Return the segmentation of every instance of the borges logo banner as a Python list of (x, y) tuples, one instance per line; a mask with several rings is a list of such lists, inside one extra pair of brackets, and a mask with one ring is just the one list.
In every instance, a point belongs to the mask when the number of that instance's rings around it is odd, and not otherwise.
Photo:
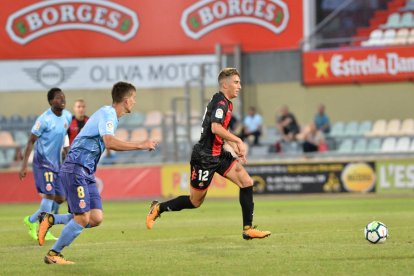
[(0, 13), (0, 60), (27, 59), (94, 58), (111, 57), (156, 56), (214, 54), (216, 45), (220, 44), (230, 49), (239, 44), (243, 52), (253, 52), (298, 49), (303, 35), (303, 2), (308, 0), (182, 0), (178, 1), (166, 0), (150, 1), (146, 0), (26, 0), (2, 1)]
[(121, 41), (126, 41), (132, 38), (136, 33), (138, 29), (138, 15), (133, 11), (120, 5), (108, 1), (90, 0), (51, 0), (47, 1), (42, 1), (19, 10), (8, 17), (6, 28), (8, 33), (12, 40), (20, 44), (25, 44), (37, 38), (53, 32), (57, 32), (67, 30), (88, 30), (102, 33), (113, 37)]

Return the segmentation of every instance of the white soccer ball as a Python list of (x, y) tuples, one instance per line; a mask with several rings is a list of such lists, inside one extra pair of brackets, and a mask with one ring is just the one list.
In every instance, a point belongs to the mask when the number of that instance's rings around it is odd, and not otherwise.
[(372, 243), (376, 244), (379, 243), (384, 243), (386, 240), (388, 236), (388, 230), (387, 226), (383, 223), (378, 221), (374, 221), (368, 224), (367, 224), (364, 230), (365, 239)]

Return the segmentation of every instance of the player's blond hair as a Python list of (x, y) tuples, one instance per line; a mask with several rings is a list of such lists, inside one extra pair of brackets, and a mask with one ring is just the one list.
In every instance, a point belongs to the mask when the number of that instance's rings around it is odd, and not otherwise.
[(76, 103), (81, 103), (86, 104), (85, 100), (81, 98), (78, 98), (80, 99), (76, 99), (74, 102), (74, 106)]

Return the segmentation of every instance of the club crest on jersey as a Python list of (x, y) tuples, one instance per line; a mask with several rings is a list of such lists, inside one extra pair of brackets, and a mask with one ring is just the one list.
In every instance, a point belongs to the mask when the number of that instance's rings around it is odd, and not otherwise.
[(204, 0), (196, 3), (187, 8), (183, 13), (181, 19), (181, 25), (186, 35), (194, 39), (198, 39), (210, 32), (221, 27), (232, 24), (244, 23), (258, 25), (278, 34), (285, 30), (289, 21), (289, 8), (283, 0)]
[(53, 188), (53, 186), (49, 183), (48, 183), (45, 188), (47, 189), (45, 190), (50, 192)]
[(37, 121), (36, 122), (34, 128), (35, 130), (39, 130), (41, 126), (41, 122), (39, 120)]
[(217, 109), (215, 115), (216, 118), (221, 119), (223, 118), (224, 111), (221, 109)]
[(39, 1), (32, 5), (23, 8), (10, 15), (7, 20), (6, 29), (8, 34), (13, 41), (23, 45), (31, 41), (47, 34), (64, 30), (84, 30), (98, 32), (112, 37), (120, 41), (127, 41), (135, 36), (139, 27), (138, 16), (135, 11), (116, 3), (110, 1), (92, 0), (48, 0), (46, 1)]
[(112, 121), (108, 121), (106, 124), (106, 130), (109, 132), (113, 132), (114, 128), (113, 122)]
[(83, 209), (84, 208), (86, 207), (86, 202), (82, 199), (81, 201), (80, 199), (79, 206), (79, 207)]

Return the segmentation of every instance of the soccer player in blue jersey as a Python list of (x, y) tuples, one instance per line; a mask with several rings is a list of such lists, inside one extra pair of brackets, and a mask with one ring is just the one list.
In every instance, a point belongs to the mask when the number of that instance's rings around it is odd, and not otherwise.
[[(114, 136), (118, 123), (118, 119), (127, 113), (130, 113), (136, 101), (136, 90), (133, 85), (125, 82), (117, 82), (112, 89), (112, 105), (102, 107), (91, 116), (81, 131), (76, 137), (72, 144), (68, 154), (59, 172), (59, 177), (62, 182), (65, 189), (70, 212), (74, 214), (74, 218), (64, 227), (58, 240), (44, 258), (45, 263), (50, 264), (73, 264), (74, 262), (65, 260), (61, 252), (63, 248), (70, 245), (75, 239), (82, 232), (84, 228), (97, 227), (102, 221), (103, 215), (101, 198), (97, 188), (94, 174), (100, 158), (106, 148), (112, 150), (120, 151), (143, 150), (154, 150), (157, 144), (155, 141), (149, 140), (142, 142), (131, 142), (119, 140)], [(49, 228), (56, 223), (56, 215), (45, 213), (42, 217), (39, 228), (39, 241), (43, 240), (45, 234)]]
[[(38, 216), (43, 212), (50, 212), (54, 201), (60, 203), (65, 200), (65, 194), (63, 188), (57, 179), (57, 175), (61, 162), (61, 152), (65, 136), (71, 120), (71, 113), (64, 109), (66, 103), (64, 93), (58, 88), (53, 88), (48, 91), (47, 98), (51, 107), (41, 115), (39, 116), (31, 130), (31, 134), (28, 140), (21, 169), (19, 173), (21, 181), (26, 177), (28, 164), (28, 159), (34, 147), (33, 171), (36, 187), (38, 192), (42, 198), (40, 208), (33, 214), (24, 218), (24, 222), (27, 226), (29, 230), (29, 234), (34, 240), (38, 240), (37, 229)], [(62, 215), (57, 217), (58, 222), (64, 223), (68, 221), (68, 215)], [(45, 238), (48, 240), (56, 240), (56, 238), (48, 231)]]

